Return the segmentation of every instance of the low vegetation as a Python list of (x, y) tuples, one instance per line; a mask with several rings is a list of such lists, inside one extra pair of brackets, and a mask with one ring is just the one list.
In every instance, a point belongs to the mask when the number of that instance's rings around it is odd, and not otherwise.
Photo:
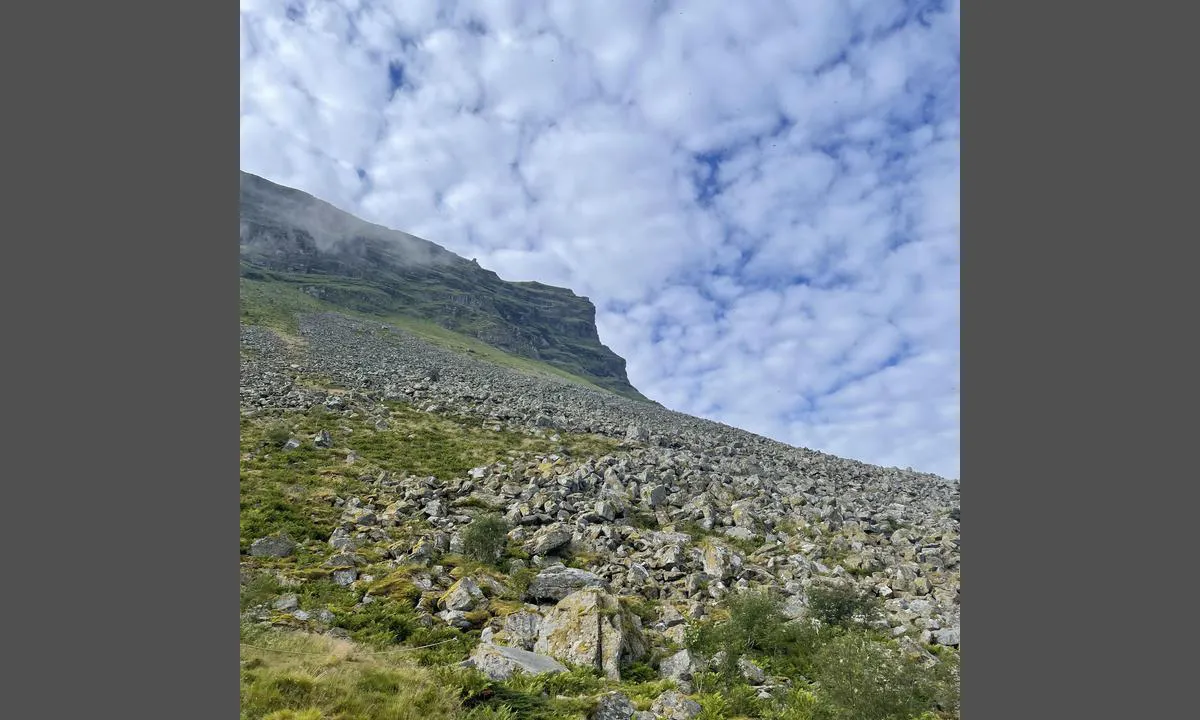
[[(691, 649), (704, 656), (719, 658), (695, 679), (704, 718), (758, 717), (785, 720), (903, 720), (957, 717), (957, 653), (944, 648), (936, 665), (904, 653), (897, 643), (862, 626), (847, 609), (871, 604), (850, 590), (820, 591), (827, 621), (788, 621), (777, 598), (765, 591), (732, 594), (716, 617), (694, 627), (687, 641)], [(749, 661), (770, 675), (786, 679), (791, 687), (764, 700), (745, 680), (743, 663)]]

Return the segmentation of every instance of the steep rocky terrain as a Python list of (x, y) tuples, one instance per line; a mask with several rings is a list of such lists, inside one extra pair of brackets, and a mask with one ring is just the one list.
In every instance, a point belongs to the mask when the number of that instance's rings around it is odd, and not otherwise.
[(624, 360), (601, 343), (595, 327), (595, 307), (589, 300), (564, 289), (533, 282), (507, 282), (475, 263), (415, 236), (367, 223), (303, 192), (241, 172), (240, 247), (243, 279), (259, 283), (275, 283), (298, 289), (333, 306), (382, 315), (396, 314), (423, 319), (519, 356), (541, 361), (625, 396), (645, 400), (628, 381)]
[[(550, 375), (525, 372), (442, 347), (386, 322), (332, 313), (298, 315), (294, 335), (256, 326), (242, 326), (242, 503), (243, 717), (267, 717), (269, 708), (321, 706), (312, 691), (295, 699), (279, 688), (298, 681), (277, 633), (300, 630), (383, 652), (409, 653), (411, 678), (441, 672), (429, 685), (424, 715), (508, 717), (686, 718), (695, 717), (955, 717), (959, 637), (959, 487), (936, 476), (878, 467), (778, 442)], [(766, 591), (771, 609), (738, 602)], [(749, 617), (762, 619), (731, 635), (718, 634)], [(395, 702), (399, 689), (380, 693), (380, 703)], [(769, 627), (770, 638), (738, 644)], [(328, 669), (302, 676), (313, 684)]]

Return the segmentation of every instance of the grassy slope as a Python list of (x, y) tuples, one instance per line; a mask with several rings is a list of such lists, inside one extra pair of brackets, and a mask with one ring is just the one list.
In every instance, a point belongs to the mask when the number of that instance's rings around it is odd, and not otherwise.
[[(295, 314), (303, 313), (336, 312), (396, 327), (447, 349), (528, 373), (553, 376), (596, 390), (606, 390), (586, 378), (545, 363), (507, 353), (483, 342), (447, 329), (428, 321), (397, 314), (381, 314), (363, 309), (353, 309), (325, 302), (303, 292), (294, 286), (283, 282), (242, 278), (240, 282), (242, 323), (269, 327), (288, 335), (295, 335), (298, 329)], [(360, 295), (379, 292), (364, 286), (320, 277), (315, 283)]]
[[(506, 335), (504, 328), (473, 311), (430, 298), (441, 297), (446, 289), (428, 272), (393, 281), (386, 292), (373, 281), (317, 274), (301, 275), (262, 270), (245, 264), (242, 271), (252, 274), (252, 278), (242, 277), (243, 318), (259, 310), (247, 304), (266, 303), (272, 313), (287, 312), (290, 306), (302, 311), (315, 307), (343, 312), (396, 325), (461, 352), (470, 352), (501, 364), (552, 373), (595, 388), (605, 389), (631, 399), (650, 402), (634, 388), (611, 379), (594, 379), (576, 358), (591, 353), (595, 348), (568, 333), (554, 333), (555, 345), (539, 349), (548, 362), (521, 357), (475, 337), (486, 339), (492, 334)], [(552, 305), (561, 302), (561, 291), (534, 283), (520, 283), (524, 293), (535, 299), (545, 293), (545, 302)], [(323, 297), (318, 299), (298, 289), (301, 284), (319, 289)], [(513, 306), (511, 312), (518, 312), (513, 300), (495, 296), (494, 303)], [(566, 322), (579, 324), (587, 321), (577, 318)]]

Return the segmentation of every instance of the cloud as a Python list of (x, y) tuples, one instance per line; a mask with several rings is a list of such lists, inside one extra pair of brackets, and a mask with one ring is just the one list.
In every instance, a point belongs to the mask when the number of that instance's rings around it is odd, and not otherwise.
[(579, 2), (289, 2), (242, 0), (242, 168), (311, 193), (374, 222), (432, 240), (509, 278), (567, 286), (595, 301), (601, 338), (627, 360), (631, 382), (670, 407), (841, 456), (959, 476), (959, 56), (958, 3), (894, 1), (731, 3), (716, 0)]

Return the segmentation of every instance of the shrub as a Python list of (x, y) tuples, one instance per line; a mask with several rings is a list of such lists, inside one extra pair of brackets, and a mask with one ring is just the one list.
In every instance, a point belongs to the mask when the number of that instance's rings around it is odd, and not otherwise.
[(813, 586), (808, 592), (808, 603), (811, 614), (825, 625), (848, 627), (855, 622), (855, 618), (860, 616), (867, 621), (877, 618), (881, 612), (879, 599), (849, 584), (834, 586)]
[(780, 599), (767, 590), (741, 592), (730, 595), (724, 604), (729, 618), (723, 622), (705, 622), (691, 632), (688, 643), (689, 647), (702, 654), (711, 656), (724, 651), (724, 661), (711, 669), (723, 678), (726, 684), (733, 682), (741, 675), (736, 661), (747, 656), (793, 664), (802, 655), (806, 628), (790, 622), (782, 611)]
[(818, 654), (815, 674), (820, 686), (820, 702), (814, 717), (830, 720), (887, 720), (891, 718), (914, 718), (933, 708), (948, 689), (936, 672), (931, 672), (904, 657), (887, 644), (860, 633), (844, 633), (826, 644)]
[(508, 526), (502, 517), (496, 514), (487, 514), (474, 519), (462, 532), (463, 554), (479, 562), (494, 565), (503, 558), (507, 545)]

